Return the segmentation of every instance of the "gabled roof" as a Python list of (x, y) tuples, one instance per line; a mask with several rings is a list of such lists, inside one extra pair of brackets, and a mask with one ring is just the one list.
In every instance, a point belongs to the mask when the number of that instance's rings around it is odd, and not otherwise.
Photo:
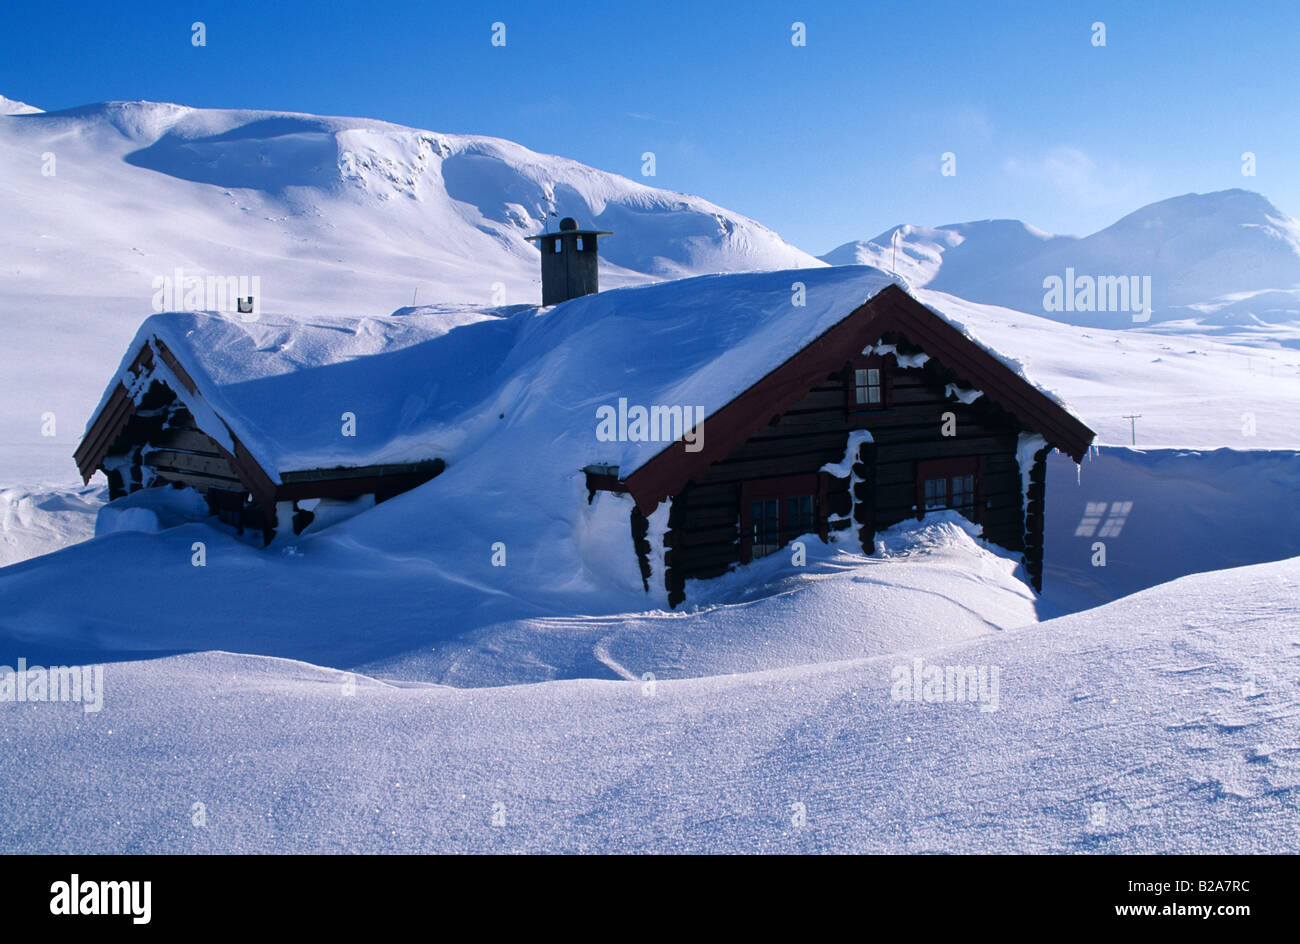
[(889, 285), (723, 407), (706, 416), (703, 448), (690, 453), (683, 442), (674, 442), (623, 480), (641, 510), (647, 513), (736, 448), (845, 363), (848, 358), (879, 341), (886, 332), (898, 332), (948, 368), (972, 382), (1022, 424), (1080, 462), (1096, 434), (1057, 401), (896, 284)]
[[(97, 410), (78, 455), (83, 470), (94, 470), (93, 455), (125, 397), (139, 395), (130, 367), (145, 347), (167, 350), (177, 367), (152, 369), (185, 372), (214, 429), (228, 429), (230, 453), (246, 456), (279, 488), (287, 472), (443, 459), (451, 466), (467, 462), (497, 491), (526, 470), (524, 491), (550, 494), (587, 465), (613, 465), (646, 503), (737, 436), (748, 436), (751, 416), (765, 423), (777, 405), (803, 394), (805, 378), (839, 369), (847, 352), (877, 341), (882, 332), (900, 324), (912, 340), (994, 396), (1033, 429), (1078, 457), (1092, 433), (1056, 401), (932, 310), (916, 302), (885, 273), (864, 266), (707, 276), (601, 292), (548, 308), (405, 310), (380, 319), (240, 322), (237, 316), (185, 312), (155, 316), (145, 321)], [(658, 442), (604, 442), (596, 439), (597, 410), (622, 398), (631, 404), (696, 406), (708, 419), (704, 450), (682, 465), (672, 458), (682, 448)], [(357, 417), (357, 437), (340, 435), (342, 413)]]
[(274, 504), (276, 484), (224, 421), (207, 408), (193, 379), (162, 340), (154, 337), (139, 346), (132, 357), (129, 351), (127, 365), (106, 393), (100, 407), (89, 422), (86, 433), (73, 455), (84, 481), (88, 481), (136, 412), (139, 397), (156, 378), (164, 383), (187, 404), (194, 415), (210, 419), (205, 425), (221, 453), (259, 503), (269, 507)]
[[(142, 325), (97, 408), (74, 455), (84, 478), (89, 478), (133, 414), (136, 403), (152, 380), (161, 380), (188, 406), (204, 427), (233, 458), (235, 469), (261, 485), (279, 485), (285, 474), (303, 470), (370, 467), (426, 461), (437, 454), (421, 444), (400, 441), (403, 420), (411, 417), (430, 384), (406, 383), (396, 361), (410, 362), (409, 349), (444, 335), (455, 326), (493, 317), (480, 311), (420, 311), (381, 318), (311, 322), (268, 319), (251, 323), (212, 312), (177, 312), (151, 316)], [(357, 416), (355, 436), (342, 435), (344, 412)]]

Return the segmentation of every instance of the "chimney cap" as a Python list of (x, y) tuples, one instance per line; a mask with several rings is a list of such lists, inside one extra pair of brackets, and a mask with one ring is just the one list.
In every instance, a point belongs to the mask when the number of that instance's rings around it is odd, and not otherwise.
[(606, 236), (613, 235), (610, 231), (579, 229), (576, 220), (571, 217), (565, 217), (560, 222), (558, 231), (548, 232), (526, 237), (526, 241), (536, 241), (560, 235), (595, 236)]

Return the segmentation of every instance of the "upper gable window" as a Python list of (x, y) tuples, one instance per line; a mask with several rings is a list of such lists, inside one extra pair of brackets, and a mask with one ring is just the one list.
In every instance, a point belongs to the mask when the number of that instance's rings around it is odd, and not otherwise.
[(882, 356), (859, 356), (850, 363), (847, 392), (847, 408), (850, 413), (855, 413), (887, 409), (889, 400), (889, 379)]
[(858, 408), (879, 406), (883, 403), (881, 370), (877, 368), (858, 368), (854, 370), (855, 386), (855, 404)]

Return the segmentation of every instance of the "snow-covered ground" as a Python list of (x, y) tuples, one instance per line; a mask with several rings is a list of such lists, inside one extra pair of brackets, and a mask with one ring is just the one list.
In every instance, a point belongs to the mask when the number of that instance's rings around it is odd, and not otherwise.
[[(1235, 191), (1163, 201), (1085, 240), (1049, 236), (1015, 220), (901, 230), (898, 270), (916, 296), (1025, 368), (1100, 433), (1081, 470), (1056, 457), (1049, 467), (1045, 593), (1031, 592), (1013, 555), (982, 543), (960, 517), (931, 515), (883, 533), (877, 556), (809, 538), (803, 567), (783, 552), (687, 590), (687, 606), (671, 611), (641, 587), (627, 534), (628, 498), (602, 493), (588, 505), (580, 473), (589, 444), (565, 431), (611, 388), (620, 362), (599, 333), (658, 326), (661, 343), (637, 352), (636, 384), (724, 401), (745, 383), (736, 363), (776, 363), (869, 284), (892, 264), (891, 234), (815, 259), (737, 213), (494, 139), (440, 134), (363, 120), (118, 102), (49, 114), (0, 97), (0, 255), (0, 319), (0, 665), (104, 665), (103, 709), (0, 698), (0, 851), (732, 850), (1226, 852), (1295, 850), (1300, 759), (1300, 536), (1300, 324), (1291, 308), (1299, 274), (1296, 226), (1258, 195)], [(234, 330), (194, 365), (224, 384), (232, 417), (256, 420), (257, 401), (307, 348), (351, 338), (332, 365), (444, 318), (468, 341), (414, 372), (419, 337), (390, 351), (418, 390), (394, 415), (386, 446), (417, 430), (455, 460), (437, 480), (333, 527), (260, 548), (172, 509), (102, 512), (103, 487), (79, 486), (70, 456), (126, 345), (152, 308), (153, 277), (187, 273), (262, 276), (264, 323)], [(1159, 260), (1160, 314), (1147, 326), (1042, 316), (1031, 283), (1069, 263), (1083, 269)], [(617, 233), (601, 244), (603, 286), (628, 286), (539, 315), (536, 250), (523, 239), (564, 214)], [(977, 702), (895, 699), (916, 658), (925, 666), (967, 666), (991, 685)], [(298, 407), (260, 448), (302, 460), (319, 439)], [(724, 308), (743, 293), (750, 323), (693, 320), (691, 306)], [(649, 288), (631, 287), (682, 276), (745, 270), (791, 270)], [(806, 282), (811, 308), (789, 316), (792, 282)], [(745, 357), (704, 357), (729, 337)], [(508, 566), (490, 565), (495, 540), (507, 544)]]
[(65, 546), (87, 540), (93, 536), (96, 517), (107, 498), (105, 486), (94, 484), (80, 487), (27, 489), (13, 488), (0, 488), (0, 567), (54, 551)]
[(1087, 457), (1081, 469), (1055, 455), (1049, 461), (1045, 556), (1044, 601), (1069, 611), (1095, 606), (1184, 575), (1300, 556), (1300, 450), (1238, 450), (1136, 449), (1129, 447), (1104, 447)]
[[(268, 554), (204, 525), (187, 525), (155, 534), (124, 530), (6, 570), (0, 577), (0, 655), (75, 653), (102, 658), (134, 653), (216, 649), (295, 659), (392, 678), (470, 686), (506, 685), (562, 678), (681, 677), (751, 671), (887, 653), (922, 641), (936, 645), (1035, 622), (1035, 601), (1011, 555), (973, 539), (970, 527), (954, 516), (899, 531), (881, 556), (867, 558), (847, 545), (825, 545), (810, 536), (807, 565), (797, 566), (781, 553), (729, 578), (689, 585), (691, 606), (673, 612), (654, 608), (642, 589), (617, 571), (593, 573), (557, 545), (554, 563), (536, 567), (525, 561), (498, 569), (469, 560), (456, 567), (461, 545), (416, 556), (409, 548), (359, 543), (356, 536), (365, 516)], [(77, 573), (77, 594), (51, 594), (51, 587)], [(205, 543), (206, 567), (193, 567), (193, 542)], [(178, 609), (175, 618), (158, 619), (159, 607)], [(626, 537), (626, 518), (610, 540)], [(774, 634), (770, 620), (789, 629)]]
[[(1300, 844), (1300, 712), (1298, 708), (1300, 563), (1295, 560), (1185, 578), (1093, 611), (938, 647), (920, 646), (872, 658), (679, 680), (573, 680), (473, 690), (381, 682), (304, 663), (215, 651), (106, 665), (102, 711), (65, 704), (4, 704), (0, 741), (7, 757), (0, 800), (0, 845), (6, 852), (503, 851), (1286, 852)], [(922, 667), (969, 667), (989, 679), (982, 701), (904, 700), (899, 683), (920, 658)], [(754, 603), (747, 615), (755, 633), (793, 626), (779, 596)]]

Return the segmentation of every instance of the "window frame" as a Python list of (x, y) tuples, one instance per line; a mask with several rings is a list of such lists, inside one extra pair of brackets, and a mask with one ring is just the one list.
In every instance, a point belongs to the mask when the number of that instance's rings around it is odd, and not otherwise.
[(984, 498), (983, 485), (984, 457), (980, 456), (963, 456), (930, 460), (919, 460), (916, 464), (915, 481), (917, 518), (921, 518), (930, 510), (926, 506), (925, 486), (927, 481), (945, 479), (945, 509), (957, 510), (951, 504), (953, 494), (952, 479), (959, 476), (972, 475), (972, 496), (971, 513), (967, 517), (974, 523), (981, 524)]
[[(887, 367), (888, 355), (857, 355), (849, 360), (845, 389), (845, 408), (849, 416), (872, 414), (889, 410), (892, 406), (892, 381), (890, 372)], [(857, 370), (880, 370), (880, 402), (876, 404), (857, 404), (857, 391), (856, 374)]]
[(745, 480), (741, 483), (740, 518), (740, 551), (741, 563), (746, 564), (753, 562), (753, 522), (751, 506), (752, 502), (774, 500), (778, 501), (778, 539), (782, 538), (773, 553), (788, 545), (799, 534), (792, 534), (786, 539), (788, 526), (787, 499), (809, 496), (813, 497), (813, 526), (811, 530), (824, 542), (829, 541), (829, 528), (827, 499), (828, 473), (818, 472), (809, 474)]

